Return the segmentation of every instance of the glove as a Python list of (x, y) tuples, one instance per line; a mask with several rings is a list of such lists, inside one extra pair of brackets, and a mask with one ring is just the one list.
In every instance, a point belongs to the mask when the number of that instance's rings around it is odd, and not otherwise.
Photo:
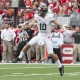
[(65, 26), (63, 24), (62, 28), (65, 32), (67, 30)]

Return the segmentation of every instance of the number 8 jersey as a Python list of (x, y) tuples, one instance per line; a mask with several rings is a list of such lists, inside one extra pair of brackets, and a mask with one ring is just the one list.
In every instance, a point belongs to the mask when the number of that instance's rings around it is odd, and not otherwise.
[(36, 20), (37, 21), (39, 33), (51, 33), (51, 24), (53, 20), (55, 20), (55, 18), (53, 16), (53, 14), (46, 14), (46, 16), (44, 18), (36, 14), (35, 13), (34, 20)]

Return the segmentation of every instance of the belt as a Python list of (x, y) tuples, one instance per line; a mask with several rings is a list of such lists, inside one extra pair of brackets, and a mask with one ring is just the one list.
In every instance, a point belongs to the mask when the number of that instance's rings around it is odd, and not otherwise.
[(3, 40), (7, 42), (13, 42), (11, 41)]

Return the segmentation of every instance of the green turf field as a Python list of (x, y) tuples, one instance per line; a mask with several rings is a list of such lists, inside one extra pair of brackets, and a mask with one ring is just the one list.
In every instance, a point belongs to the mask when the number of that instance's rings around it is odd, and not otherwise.
[(65, 65), (65, 72), (64, 76), (60, 76), (59, 73), (57, 66), (58, 65), (52, 64), (18, 64), (14, 63), (16, 64), (0, 64), (0, 80), (80, 80), (80, 65)]

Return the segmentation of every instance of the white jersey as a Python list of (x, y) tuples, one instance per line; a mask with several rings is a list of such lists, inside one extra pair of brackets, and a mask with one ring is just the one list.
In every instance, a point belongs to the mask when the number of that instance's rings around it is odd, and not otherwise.
[(51, 33), (51, 22), (55, 19), (52, 14), (47, 14), (43, 19), (41, 16), (37, 15), (34, 16), (34, 20), (36, 20), (38, 24), (38, 27), (39, 33)]

